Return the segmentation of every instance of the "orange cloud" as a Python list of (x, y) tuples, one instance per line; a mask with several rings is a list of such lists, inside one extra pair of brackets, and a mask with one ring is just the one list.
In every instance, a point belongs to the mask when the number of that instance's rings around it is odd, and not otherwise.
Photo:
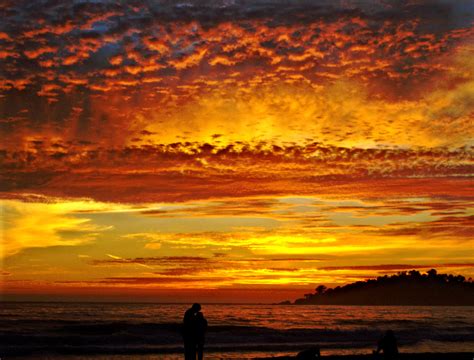
[(81, 202), (59, 203), (53, 205), (40, 203), (24, 203), (8, 200), (2, 201), (4, 234), (1, 258), (11, 256), (25, 249), (33, 247), (68, 246), (73, 246), (92, 241), (96, 236), (96, 232), (107, 230), (105, 228), (92, 225), (88, 219), (82, 219), (68, 215), (68, 212), (76, 208), (85, 205)]

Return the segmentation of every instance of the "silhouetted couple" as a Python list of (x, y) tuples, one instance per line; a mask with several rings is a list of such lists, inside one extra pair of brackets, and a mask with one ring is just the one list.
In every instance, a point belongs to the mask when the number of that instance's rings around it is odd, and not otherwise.
[(198, 360), (203, 360), (203, 353), (205, 338), (205, 333), (207, 329), (207, 321), (204, 317), (202, 312), (200, 312), (201, 308), (200, 304), (194, 303), (191, 308), (186, 311), (184, 315), (182, 333), (184, 342), (185, 360), (196, 360), (196, 355), (198, 356)]
[(392, 330), (388, 330), (383, 337), (379, 340), (378, 344), (377, 349), (374, 353), (377, 354), (381, 352), (379, 351), (383, 351), (384, 357), (385, 360), (394, 360), (398, 358), (398, 350), (397, 341), (395, 337), (394, 333)]

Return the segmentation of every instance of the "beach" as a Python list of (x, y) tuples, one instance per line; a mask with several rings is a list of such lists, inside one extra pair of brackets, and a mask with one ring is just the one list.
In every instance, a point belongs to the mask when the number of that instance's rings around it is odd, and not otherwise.
[[(471, 360), (473, 357), (473, 353), (407, 353), (405, 354), (400, 354), (399, 357), (400, 360)], [(382, 360), (384, 358), (382, 356), (378, 357), (374, 357), (371, 353), (366, 355), (343, 355), (339, 356), (335, 355), (331, 356), (323, 356), (324, 359), (333, 360), (373, 360), (378, 359)], [(273, 357), (270, 359), (281, 360), (289, 360), (296, 359), (296, 357)], [(254, 360), (264, 360), (270, 358), (258, 358)]]
[[(115, 354), (103, 355), (58, 355), (51, 354), (47, 355), (38, 355), (33, 358), (40, 360), (57, 360), (61, 359), (68, 360), (130, 360), (134, 359), (141, 360), (181, 360), (184, 356), (180, 355), (169, 356), (161, 354), (137, 355), (119, 355)], [(466, 352), (464, 353), (400, 353), (398, 360), (472, 360), (473, 356), (473, 352)], [(383, 356), (375, 357), (371, 354), (347, 355), (330, 355), (326, 356), (322, 353), (322, 358), (329, 360), (383, 360)], [(205, 360), (232, 360), (243, 359), (234, 355), (218, 355), (211, 353), (205, 356)], [(247, 358), (253, 360), (297, 360), (297, 356), (273, 356), (269, 357), (259, 357)], [(33, 357), (17, 355), (7, 357), (13, 359), (28, 359)]]

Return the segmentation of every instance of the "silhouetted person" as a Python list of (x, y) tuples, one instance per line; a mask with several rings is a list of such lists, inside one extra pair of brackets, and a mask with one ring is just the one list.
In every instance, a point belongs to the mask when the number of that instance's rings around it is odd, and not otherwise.
[(202, 312), (198, 312), (196, 315), (195, 321), (195, 334), (196, 338), (197, 350), (198, 360), (203, 360), (204, 347), (205, 339), (205, 334), (207, 329), (207, 325), (208, 325), (207, 321), (204, 317)]
[(185, 360), (196, 360), (197, 339), (196, 334), (196, 315), (201, 309), (201, 305), (196, 303), (184, 313), (182, 332), (184, 344)]
[(379, 340), (377, 349), (375, 353), (378, 354), (382, 350), (384, 355), (384, 359), (389, 360), (393, 360), (397, 359), (398, 355), (398, 350), (397, 341), (392, 330), (388, 330), (385, 334), (383, 338)]

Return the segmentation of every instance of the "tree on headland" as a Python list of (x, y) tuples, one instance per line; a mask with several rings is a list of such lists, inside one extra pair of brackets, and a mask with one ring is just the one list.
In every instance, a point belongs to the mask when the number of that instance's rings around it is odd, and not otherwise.
[(474, 305), (474, 283), (470, 277), (467, 281), (463, 275), (439, 274), (434, 268), (423, 274), (416, 270), (403, 271), (391, 276), (385, 275), (363, 281), (359, 281), (340, 287), (328, 288), (324, 285), (317, 286), (314, 293), (305, 294), (303, 298), (295, 300), (294, 304), (345, 305)]
[(316, 295), (320, 295), (324, 294), (324, 293), (327, 289), (328, 288), (324, 285), (320, 285), (315, 289)]

